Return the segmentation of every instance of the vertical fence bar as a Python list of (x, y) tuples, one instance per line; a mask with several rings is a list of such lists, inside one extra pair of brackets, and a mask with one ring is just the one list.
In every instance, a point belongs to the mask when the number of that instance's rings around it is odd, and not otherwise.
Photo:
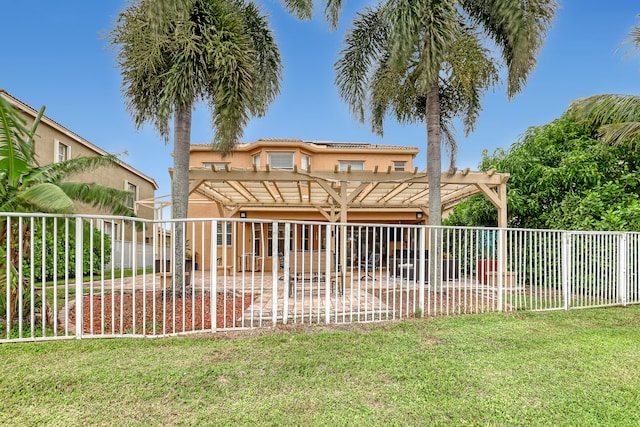
[(621, 233), (619, 240), (618, 251), (618, 297), (617, 302), (625, 306), (627, 305), (628, 293), (627, 295), (628, 285), (628, 254), (627, 252), (628, 248), (627, 233)]
[(568, 232), (564, 232), (562, 235), (562, 251), (561, 255), (562, 259), (562, 284), (563, 308), (567, 311), (570, 307), (569, 297), (570, 275), (570, 270), (571, 266), (570, 257), (570, 246), (571, 234)]
[(19, 338), (23, 338), (24, 304), (24, 296), (23, 273), (23, 249), (24, 245), (23, 238), (23, 232), (24, 222), (23, 217), (18, 218), (17, 244), (18, 256), (17, 265), (17, 271), (18, 275), (17, 279), (18, 319), (18, 334)]
[[(278, 295), (278, 222), (272, 222), (272, 275), (273, 279), (272, 294), (272, 327), (275, 327), (277, 323)], [(290, 285), (289, 268), (289, 253), (285, 252), (283, 255), (284, 269), (284, 277), (283, 292), (288, 294)]]
[[(417, 229), (418, 233), (419, 245), (419, 266), (426, 266), (428, 261), (425, 256), (426, 250), (426, 226), (422, 226)], [(424, 305), (425, 301), (425, 284), (426, 268), (420, 268), (416, 271), (418, 271), (419, 278), (418, 278), (420, 286), (419, 289), (419, 300), (418, 305), (421, 313), (421, 317), (424, 317), (425, 313)]]
[[(75, 234), (76, 241), (75, 254), (75, 266), (76, 270), (75, 279), (76, 283), (75, 290), (75, 297), (76, 301), (75, 310), (76, 319), (75, 334), (78, 339), (82, 338), (83, 322), (83, 248), (83, 221), (81, 217), (76, 217), (75, 220), (76, 229)], [(69, 308), (69, 302), (67, 299), (66, 303)], [(68, 316), (68, 309), (67, 310), (67, 318)]]
[[(289, 257), (289, 254), (292, 249), (290, 243), (291, 225), (288, 221), (284, 225), (284, 253), (285, 259)], [(285, 284), (283, 294), (283, 313), (282, 318), (283, 324), (287, 324), (288, 318), (289, 294), (288, 287)], [(274, 235), (277, 236), (276, 231), (274, 227)], [(297, 292), (294, 292), (294, 299)]]

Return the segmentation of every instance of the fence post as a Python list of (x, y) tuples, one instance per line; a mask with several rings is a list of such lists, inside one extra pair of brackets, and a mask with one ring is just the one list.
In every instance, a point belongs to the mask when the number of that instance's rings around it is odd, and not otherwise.
[[(325, 271), (325, 308), (326, 306), (325, 315), (325, 323), (329, 325), (331, 318), (331, 302), (330, 298), (331, 278), (332, 271), (331, 270), (332, 255), (331, 246), (331, 229), (329, 224), (327, 224), (325, 230), (325, 264), (323, 267)], [(341, 271), (336, 273), (335, 282), (335, 291), (338, 295), (340, 284), (343, 288), (343, 293), (346, 288), (346, 273), (347, 265), (343, 264)], [(346, 228), (344, 226), (341, 240), (344, 238), (346, 243)], [(341, 255), (341, 259), (345, 259), (345, 255)], [(341, 246), (341, 251), (343, 250), (343, 246)]]
[(497, 303), (499, 312), (503, 311), (503, 291), (504, 285), (503, 281), (505, 276), (506, 268), (505, 269), (506, 257), (506, 240), (505, 235), (506, 231), (504, 228), (500, 228), (498, 232), (498, 255), (497, 253), (498, 261), (498, 273), (497, 282), (498, 288)]
[(618, 261), (618, 302), (624, 306), (626, 306), (628, 297), (627, 292), (628, 286), (627, 288), (628, 277), (627, 273), (628, 269), (628, 256), (627, 237), (627, 233), (622, 233), (619, 240)]
[[(283, 250), (284, 254), (284, 259), (288, 260), (291, 249), (290, 245), (291, 223), (289, 222), (285, 222), (284, 227), (284, 246)], [(286, 281), (283, 290), (283, 313), (282, 318), (283, 324), (287, 324), (288, 318), (288, 302), (290, 290), (290, 284)], [(277, 240), (275, 233), (273, 240)], [(285, 262), (285, 269), (288, 269), (288, 267)]]
[(569, 293), (569, 274), (571, 265), (570, 264), (570, 241), (571, 235), (565, 231), (562, 235), (562, 264), (561, 262), (562, 279), (563, 308), (567, 311), (570, 307), (569, 300), (570, 291)]
[[(272, 296), (272, 327), (277, 326), (278, 293), (278, 271), (279, 267), (278, 246), (278, 222), (272, 222), (272, 273), (273, 277)], [(283, 258), (284, 264), (284, 281), (283, 292), (288, 294), (289, 282), (289, 254), (285, 253)]]
[(84, 247), (83, 228), (83, 221), (81, 217), (75, 217), (75, 267), (76, 271), (75, 278), (76, 283), (75, 284), (75, 334), (77, 339), (82, 338), (83, 308), (83, 251)]

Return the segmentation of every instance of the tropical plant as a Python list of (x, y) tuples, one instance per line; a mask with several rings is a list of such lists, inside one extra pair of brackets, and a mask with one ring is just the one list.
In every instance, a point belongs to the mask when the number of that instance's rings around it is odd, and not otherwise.
[[(640, 139), (640, 96), (634, 95), (608, 94), (601, 94), (579, 99), (572, 102), (569, 113), (575, 118), (599, 129), (599, 135), (605, 143), (613, 145), (624, 145), (637, 150)], [(636, 50), (640, 49), (640, 25), (632, 28), (629, 34), (630, 38), (624, 42)]]
[[(480, 166), (481, 170), (495, 169), (500, 172), (510, 173), (508, 192), (509, 225), (522, 228), (640, 231), (640, 153), (622, 146), (609, 146), (601, 143), (598, 137), (598, 127), (588, 125), (569, 114), (565, 114), (547, 125), (530, 128), (519, 141), (513, 144), (508, 151), (498, 149), (491, 155), (485, 152)], [(455, 207), (450, 217), (445, 220), (446, 225), (479, 226), (497, 226), (496, 212), (484, 197), (473, 196)]]
[[(150, 122), (165, 140), (169, 141), (170, 121), (173, 117), (173, 133), (172, 218), (187, 218), (189, 186), (190, 131), (192, 109), (197, 102), (206, 101), (210, 107), (214, 132), (213, 148), (227, 155), (238, 141), (250, 116), (262, 116), (279, 91), (281, 72), (280, 54), (265, 17), (254, 3), (242, 0), (181, 0), (181, 7), (171, 7), (163, 0), (141, 0), (131, 3), (120, 15), (117, 24), (111, 33), (111, 42), (117, 49), (117, 60), (123, 80), (123, 92), (127, 101), (127, 106), (138, 127)], [(184, 248), (184, 231), (182, 225), (177, 222), (174, 234), (176, 248)], [(174, 265), (184, 265), (184, 252), (176, 250)]]
[[(110, 211), (115, 214), (132, 216), (133, 212), (125, 204), (132, 193), (95, 184), (70, 182), (65, 179), (76, 173), (88, 171), (101, 167), (119, 165), (118, 159), (111, 155), (106, 156), (78, 158), (48, 165), (40, 166), (36, 160), (34, 138), (37, 127), (44, 112), (44, 106), (40, 109), (31, 128), (26, 127), (26, 121), (8, 101), (0, 96), (0, 212), (25, 212), (72, 213), (76, 201)], [(18, 312), (18, 295), (22, 289), (24, 313), (28, 313), (29, 299), (36, 296), (29, 295), (29, 285), (18, 283), (19, 253), (26, 253), (31, 243), (29, 228), (8, 220), (6, 213), (0, 222), (0, 242), (12, 242), (8, 247), (0, 245), (0, 316), (7, 314), (14, 318)], [(22, 242), (21, 246), (15, 242)]]
[[(454, 156), (455, 150), (452, 129), (452, 119), (458, 117), (463, 120), (465, 133), (471, 132), (481, 109), (480, 100), (485, 90), (496, 84), (500, 59), (504, 60), (507, 71), (507, 94), (510, 98), (520, 91), (536, 63), (536, 57), (556, 8), (555, 0), (513, 1), (487, 0), (383, 0), (373, 8), (367, 8), (356, 17), (336, 66), (337, 74), (336, 81), (340, 94), (360, 122), (370, 121), (374, 132), (383, 134), (383, 121), (390, 109), (400, 123), (424, 122), (427, 128), (427, 170), (429, 185), (429, 225), (441, 225), (440, 177), (441, 173), (441, 145), (443, 135)], [(495, 48), (488, 47), (487, 41), (493, 41)]]

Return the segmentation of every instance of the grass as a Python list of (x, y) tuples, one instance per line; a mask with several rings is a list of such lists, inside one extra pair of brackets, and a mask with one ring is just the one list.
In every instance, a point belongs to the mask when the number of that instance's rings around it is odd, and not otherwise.
[(476, 315), (332, 328), (327, 327), (150, 340), (123, 339), (7, 344), (0, 346), (0, 424), (23, 425), (47, 424), (60, 425), (97, 424), (122, 425), (462, 425), (640, 425), (640, 306), (560, 312)]

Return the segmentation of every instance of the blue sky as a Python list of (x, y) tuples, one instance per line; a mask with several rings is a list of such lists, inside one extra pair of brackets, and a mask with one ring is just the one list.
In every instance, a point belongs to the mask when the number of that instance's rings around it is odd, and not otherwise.
[[(0, 87), (35, 108), (46, 105), (46, 115), (110, 153), (129, 153), (122, 159), (154, 179), (159, 183), (158, 196), (171, 193), (168, 169), (172, 164), (171, 145), (166, 145), (150, 125), (136, 131), (120, 92), (120, 75), (104, 35), (112, 26), (125, 1), (49, 0), (3, 1), (3, 45)], [(474, 133), (464, 139), (461, 128), (457, 134), (459, 145), (457, 166), (476, 169), (484, 149), (508, 148), (530, 126), (545, 124), (562, 114), (573, 99), (600, 93), (640, 94), (640, 54), (619, 49), (633, 25), (640, 25), (638, 0), (560, 0), (561, 6), (538, 59), (538, 64), (523, 92), (509, 102), (502, 86), (487, 94), (483, 100), (483, 110)], [(345, 33), (356, 11), (371, 2), (363, 1), (347, 1), (339, 28), (332, 32), (319, 14), (310, 22), (299, 22), (284, 12), (278, 2), (258, 0), (269, 16), (283, 58), (284, 74), (280, 95), (264, 118), (252, 120), (245, 131), (243, 141), (254, 141), (259, 138), (282, 137), (310, 140), (362, 142), (417, 146), (421, 150), (414, 164), (423, 170), (426, 163), (426, 131), (424, 125), (401, 126), (388, 119), (383, 139), (373, 135), (368, 125), (355, 122), (338, 95), (334, 83), (333, 65), (337, 58)], [(208, 111), (200, 105), (193, 116), (192, 143), (208, 143), (212, 137)]]

